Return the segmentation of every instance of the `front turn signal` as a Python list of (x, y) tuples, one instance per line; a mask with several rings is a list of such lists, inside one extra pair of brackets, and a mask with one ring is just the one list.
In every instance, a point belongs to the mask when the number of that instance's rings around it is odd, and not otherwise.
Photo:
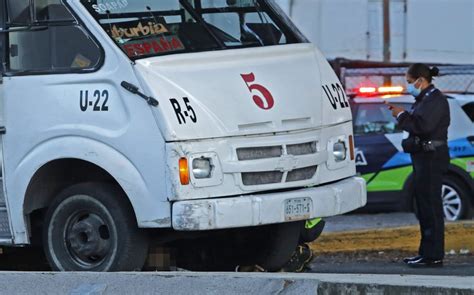
[(350, 135), (349, 138), (350, 153), (350, 157), (351, 161), (355, 160), (355, 151), (353, 135)]
[(180, 181), (182, 185), (188, 185), (190, 182), (190, 178), (188, 162), (187, 158), (184, 157), (179, 159), (179, 171)]

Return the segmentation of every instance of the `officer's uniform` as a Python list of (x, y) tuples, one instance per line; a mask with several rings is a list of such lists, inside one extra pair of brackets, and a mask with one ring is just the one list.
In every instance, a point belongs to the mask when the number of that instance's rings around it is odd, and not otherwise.
[(436, 147), (436, 151), (432, 152), (419, 151), (411, 153), (412, 162), (414, 170), (415, 190), (415, 198), (418, 211), (421, 233), (421, 241), (419, 249), (419, 255), (427, 259), (436, 260), (442, 260), (444, 257), (444, 218), (441, 194), (442, 186), (442, 175), (447, 172), (449, 161), (449, 152), (447, 144), (448, 132), (448, 128), (450, 124), (450, 114), (448, 101), (441, 91), (430, 85), (418, 95), (411, 111), (401, 113), (398, 118), (399, 126), (404, 130), (410, 133), (410, 137), (418, 137), (423, 142), (430, 142)]

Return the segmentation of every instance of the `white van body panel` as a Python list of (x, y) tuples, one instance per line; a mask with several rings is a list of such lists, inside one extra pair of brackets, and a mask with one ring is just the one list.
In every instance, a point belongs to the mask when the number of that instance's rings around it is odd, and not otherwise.
[[(122, 187), (134, 208), (139, 227), (170, 227), (170, 206), (167, 201), (165, 179), (165, 142), (158, 129), (151, 107), (140, 98), (124, 90), (120, 85), (121, 81), (127, 81), (138, 85), (132, 66), (123, 53), (114, 46), (106, 34), (94, 31), (95, 27), (90, 26), (91, 31), (107, 55), (101, 68), (94, 73), (76, 74), (17, 76), (4, 78), (4, 93), (5, 123), (8, 132), (3, 138), (4, 152), (7, 156), (4, 161), (5, 183), (8, 193), (10, 217), (16, 244), (24, 244), (29, 242), (24, 213), (25, 194), (32, 176), (44, 165), (54, 160), (71, 158), (85, 161), (95, 164), (109, 173)], [(96, 90), (107, 90), (109, 94), (108, 112), (80, 111), (80, 91), (88, 91), (91, 99)], [(80, 5), (77, 11), (82, 11)]]
[[(311, 44), (295, 44), (293, 45), (277, 46), (164, 56), (138, 60), (136, 66), (137, 75), (141, 78), (143, 85), (148, 85), (150, 93), (161, 102), (160, 107), (155, 109), (157, 119), (167, 141), (176, 141), (251, 135), (318, 128), (322, 126), (350, 121), (351, 116), (349, 108), (334, 109), (325, 95), (320, 81), (330, 85), (339, 81), (325, 59)], [(274, 106), (267, 110), (259, 108), (251, 97), (259, 92), (250, 92), (241, 75), (254, 73), (256, 83), (268, 89), (274, 100)], [(184, 120), (179, 120), (169, 99), (178, 99), (182, 108), (186, 111), (183, 98), (188, 98), (198, 121), (193, 123), (192, 113), (184, 116)]]
[[(171, 225), (169, 219), (170, 207), (166, 199), (160, 200), (149, 191), (154, 186), (146, 182), (139, 170), (129, 161), (125, 155), (105, 144), (91, 139), (78, 136), (63, 136), (65, 137), (54, 138), (35, 147), (33, 151), (25, 156), (14, 171), (9, 176), (7, 181), (10, 185), (9, 196), (14, 196), (16, 195), (25, 196), (29, 182), (33, 177), (37, 170), (47, 163), (44, 161), (51, 161), (63, 159), (80, 159), (98, 166), (109, 172), (117, 181), (129, 198), (137, 217), (138, 225), (142, 227), (166, 227)], [(13, 216), (22, 216), (24, 211), (23, 204), (15, 201), (10, 203), (10, 211)], [(24, 225), (22, 218), (12, 218), (12, 224), (14, 229), (22, 228)], [(16, 231), (14, 232), (16, 239), (21, 239), (24, 232)], [(15, 188), (22, 188), (25, 189), (21, 191)], [(149, 205), (154, 203), (154, 207)]]

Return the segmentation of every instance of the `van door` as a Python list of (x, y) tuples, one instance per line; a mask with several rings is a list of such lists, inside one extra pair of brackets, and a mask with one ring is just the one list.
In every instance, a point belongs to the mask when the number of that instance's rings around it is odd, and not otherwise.
[[(4, 123), (4, 106), (3, 102), (4, 98), (3, 75), (4, 71), (4, 65), (6, 49), (6, 35), (1, 33), (0, 34), (0, 104), (0, 243), (11, 243), (11, 233), (9, 221), (9, 217), (6, 204), (6, 199), (5, 188), (3, 179), (4, 175), (3, 170), (3, 134), (5, 134), (6, 130)], [(3, 30), (5, 27), (5, 0), (0, 0), (0, 30)]]

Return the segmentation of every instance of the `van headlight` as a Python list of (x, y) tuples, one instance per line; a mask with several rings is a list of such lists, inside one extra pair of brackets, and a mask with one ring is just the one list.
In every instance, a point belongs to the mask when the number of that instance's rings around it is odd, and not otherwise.
[(211, 178), (212, 170), (212, 166), (211, 159), (202, 157), (201, 158), (197, 158), (193, 160), (192, 165), (192, 172), (195, 179), (202, 179)]
[(333, 147), (333, 154), (336, 162), (341, 162), (346, 160), (347, 156), (347, 150), (346, 143), (343, 141), (339, 141), (335, 143)]

